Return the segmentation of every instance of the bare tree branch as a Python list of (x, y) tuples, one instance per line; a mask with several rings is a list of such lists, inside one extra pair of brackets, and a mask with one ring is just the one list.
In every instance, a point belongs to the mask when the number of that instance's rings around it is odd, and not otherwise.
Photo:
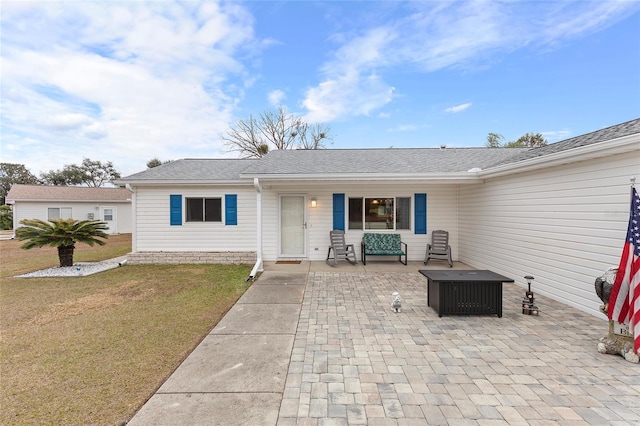
[(248, 119), (238, 120), (222, 137), (229, 151), (238, 152), (249, 158), (259, 158), (267, 154), (270, 149), (282, 150), (291, 149), (317, 149), (324, 148), (323, 141), (331, 139), (329, 126), (318, 123), (311, 125), (293, 114), (289, 114), (284, 107), (280, 106), (275, 110), (264, 111), (257, 120), (252, 114)]

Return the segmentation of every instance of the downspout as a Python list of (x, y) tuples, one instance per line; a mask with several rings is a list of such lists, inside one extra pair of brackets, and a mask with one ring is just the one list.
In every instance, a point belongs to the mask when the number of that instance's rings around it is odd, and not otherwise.
[(132, 253), (135, 253), (137, 250), (137, 238), (136, 240), (137, 232), (137, 220), (136, 215), (137, 203), (136, 192), (132, 186), (128, 182), (125, 187), (132, 195), (131, 209), (132, 241)]
[(12, 229), (12, 237), (10, 238), (15, 239), (16, 237), (16, 231), (18, 227), (18, 216), (17, 216), (15, 200), (14, 200), (11, 207), (12, 213), (12, 222), (13, 220)]
[(256, 248), (257, 252), (257, 259), (255, 264), (249, 276), (246, 281), (251, 281), (255, 279), (257, 273), (263, 270), (262, 247), (262, 189), (258, 178), (254, 178), (254, 186), (256, 189), (256, 215), (257, 221), (256, 225), (257, 231), (256, 230), (257, 246)]

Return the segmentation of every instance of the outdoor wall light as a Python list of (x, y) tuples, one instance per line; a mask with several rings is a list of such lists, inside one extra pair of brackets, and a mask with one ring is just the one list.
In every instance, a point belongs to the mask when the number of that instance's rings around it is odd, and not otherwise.
[(315, 197), (313, 198), (311, 198), (311, 206), (312, 208), (316, 208), (317, 206), (317, 201)]

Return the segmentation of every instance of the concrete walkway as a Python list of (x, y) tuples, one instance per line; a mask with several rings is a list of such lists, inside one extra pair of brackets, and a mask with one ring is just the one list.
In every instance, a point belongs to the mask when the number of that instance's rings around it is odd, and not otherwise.
[[(365, 266), (340, 263), (335, 269), (321, 262), (306, 262), (296, 265), (266, 264), (264, 273), (131, 421), (128, 425), (424, 425), (428, 424), (457, 425), (633, 425), (640, 424), (640, 366), (626, 362), (620, 356), (597, 354), (597, 340), (608, 331), (605, 317), (597, 318), (538, 295), (540, 317), (522, 315), (520, 301), (525, 293), (520, 286), (504, 284), (504, 317), (439, 317), (426, 303), (426, 279), (416, 271), (426, 268), (420, 261), (405, 266), (395, 262), (372, 262)], [(403, 307), (398, 314), (391, 309), (392, 291), (401, 293)], [(447, 265), (433, 262), (428, 269), (444, 269)], [(468, 269), (466, 265), (456, 264), (455, 268)]]

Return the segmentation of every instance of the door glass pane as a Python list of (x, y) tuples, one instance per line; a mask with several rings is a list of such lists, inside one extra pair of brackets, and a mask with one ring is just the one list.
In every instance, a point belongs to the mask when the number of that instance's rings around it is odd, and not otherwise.
[(305, 255), (304, 244), (304, 196), (287, 196), (281, 198), (281, 254), (285, 255), (300, 256)]
[(103, 220), (106, 221), (113, 221), (113, 209), (104, 209), (103, 212)]

